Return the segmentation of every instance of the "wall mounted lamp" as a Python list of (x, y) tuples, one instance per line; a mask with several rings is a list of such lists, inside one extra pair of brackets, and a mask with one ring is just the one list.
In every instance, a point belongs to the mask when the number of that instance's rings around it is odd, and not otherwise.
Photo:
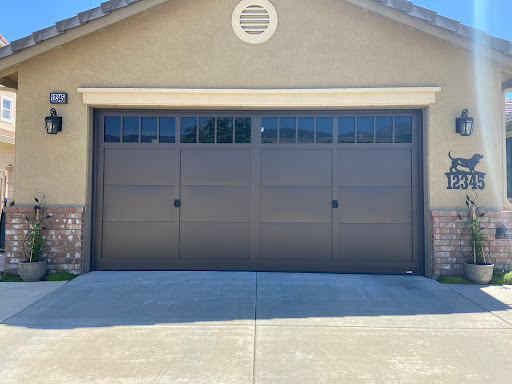
[(62, 131), (62, 117), (58, 117), (55, 109), (53, 107), (51, 110), (51, 116), (46, 117), (45, 120), (45, 128), (48, 134), (57, 134), (57, 133)]
[(468, 109), (463, 109), (462, 113), (460, 118), (456, 118), (456, 133), (458, 133), (462, 136), (469, 136), (473, 133), (474, 123), (474, 118), (470, 117), (468, 117)]

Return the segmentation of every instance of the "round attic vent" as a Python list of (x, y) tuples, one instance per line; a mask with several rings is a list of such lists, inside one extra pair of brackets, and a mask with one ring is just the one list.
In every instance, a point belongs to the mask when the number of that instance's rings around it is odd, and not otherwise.
[(276, 30), (278, 22), (277, 13), (273, 5), (268, 0), (243, 0), (238, 4), (233, 13), (232, 18), (232, 24), (235, 34), (243, 41), (252, 44), (257, 44), (265, 42), (273, 36)]

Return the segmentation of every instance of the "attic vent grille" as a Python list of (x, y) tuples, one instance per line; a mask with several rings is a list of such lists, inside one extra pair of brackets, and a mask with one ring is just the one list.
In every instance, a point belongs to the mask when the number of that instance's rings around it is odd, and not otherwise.
[(242, 11), (240, 18), (240, 24), (243, 30), (247, 33), (251, 35), (259, 35), (263, 33), (268, 27), (270, 23), (270, 17), (267, 11), (262, 7), (257, 5), (253, 5), (248, 7)]
[(277, 18), (277, 13), (273, 5), (267, 0), (242, 0), (235, 9), (232, 16), (232, 24), (235, 34), (243, 41), (252, 44), (257, 44), (262, 43), (270, 39), (274, 34), (277, 28), (278, 19)]

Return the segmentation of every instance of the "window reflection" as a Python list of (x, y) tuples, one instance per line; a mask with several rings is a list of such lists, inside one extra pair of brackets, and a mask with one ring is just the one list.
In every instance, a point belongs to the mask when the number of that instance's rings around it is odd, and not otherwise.
[(160, 133), (159, 142), (162, 143), (175, 143), (175, 117), (161, 117), (159, 121), (159, 129)]
[(252, 126), (250, 117), (245, 118), (235, 118), (235, 143), (251, 143), (251, 130)]
[(104, 119), (104, 142), (121, 142), (121, 117), (106, 116)]
[(408, 116), (403, 117), (395, 117), (395, 143), (412, 143), (412, 117)]
[(128, 143), (139, 143), (139, 117), (123, 117), (123, 142)]
[(296, 143), (296, 118), (283, 117), (279, 119), (279, 143)]
[(314, 117), (300, 117), (298, 120), (298, 143), (314, 143)]
[(316, 119), (316, 143), (332, 143), (333, 127), (333, 119), (330, 117), (320, 117)]
[(233, 118), (217, 118), (217, 143), (233, 143)]
[(389, 116), (384, 117), (376, 117), (376, 143), (392, 143), (393, 127), (393, 118)]
[(141, 117), (141, 143), (157, 143), (157, 129), (158, 131), (157, 122), (157, 117)]
[(182, 117), (180, 121), (181, 125), (181, 143), (197, 143), (197, 118), (193, 117)]
[(338, 143), (355, 143), (355, 117), (340, 117), (338, 120)]
[(277, 143), (278, 119), (276, 118), (261, 118), (261, 139), (262, 143)]
[(199, 143), (214, 143), (215, 135), (215, 118), (208, 118), (202, 117), (200, 118), (199, 119)]
[(357, 117), (357, 143), (374, 143), (374, 117)]

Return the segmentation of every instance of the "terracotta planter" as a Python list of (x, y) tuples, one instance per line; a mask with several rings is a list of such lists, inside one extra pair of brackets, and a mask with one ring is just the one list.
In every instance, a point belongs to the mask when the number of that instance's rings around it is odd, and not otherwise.
[(494, 264), (488, 265), (483, 265), (464, 263), (464, 269), (465, 277), (470, 281), (475, 284), (480, 284), (484, 285), (489, 283), (492, 279), (493, 276)]
[(18, 264), (19, 272), (21, 279), (25, 282), (32, 282), (41, 281), (46, 274), (47, 270), (47, 260), (37, 262), (22, 262)]

